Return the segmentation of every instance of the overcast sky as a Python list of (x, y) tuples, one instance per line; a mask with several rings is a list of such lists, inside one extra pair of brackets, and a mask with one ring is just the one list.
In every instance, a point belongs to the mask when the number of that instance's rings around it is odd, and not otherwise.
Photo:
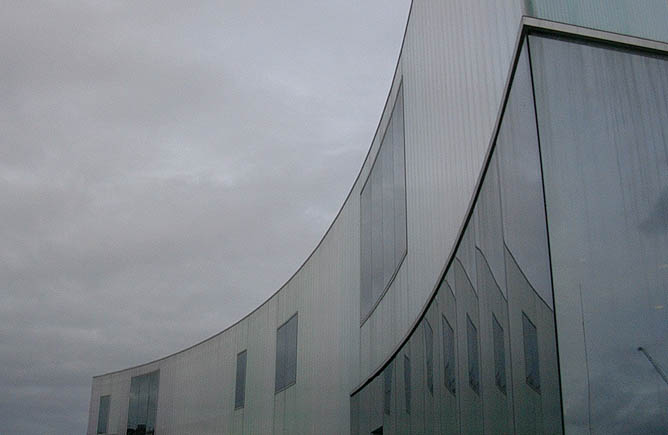
[(128, 367), (172, 353), (225, 329), (263, 301), (291, 276), (321, 238), (349, 191), (372, 138), (391, 82), (410, 0), (264, 1), (240, 0), (187, 2), (170, 0), (117, 1), (87, 0), (53, 1), (6, 0), (0, 17), (0, 432), (15, 434), (72, 434), (85, 432), (92, 376)]

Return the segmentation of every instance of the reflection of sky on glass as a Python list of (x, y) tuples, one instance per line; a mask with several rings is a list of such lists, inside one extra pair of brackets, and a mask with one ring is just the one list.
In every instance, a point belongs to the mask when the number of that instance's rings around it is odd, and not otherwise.
[(661, 268), (668, 261), (668, 238), (666, 233), (668, 170), (666, 159), (668, 135), (668, 61), (555, 40), (533, 38), (531, 48), (533, 59), (551, 241), (566, 423), (568, 431), (591, 424), (594, 433), (665, 433), (668, 428), (668, 387), (638, 347), (644, 346), (661, 367), (668, 367), (668, 310), (658, 308), (667, 304), (668, 270)]

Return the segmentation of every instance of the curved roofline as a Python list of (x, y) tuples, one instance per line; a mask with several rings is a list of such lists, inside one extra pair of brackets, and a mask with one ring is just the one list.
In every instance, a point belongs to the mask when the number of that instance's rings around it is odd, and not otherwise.
[(260, 309), (283, 290), (297, 275), (306, 265), (320, 247), (338, 219), (351, 196), (361, 176), (366, 164), (369, 159), (375, 141), (379, 133), (383, 118), (385, 116), (396, 79), (403, 52), (408, 26), (410, 22), (413, 6), (413, 0), (411, 0), (402, 39), (397, 58), (394, 71), (387, 94), (383, 109), (380, 114), (376, 129), (367, 152), (363, 160), (357, 175), (352, 184), (350, 189), (336, 215), (319, 241), (306, 258), (293, 274), (273, 293), (264, 301), (251, 311), (235, 322), (221, 331), (192, 345), (168, 355), (156, 359), (151, 361), (126, 368), (98, 375), (93, 376), (94, 379), (107, 376), (150, 365), (159, 362), (188, 351), (217, 337), (230, 330), (248, 318)]

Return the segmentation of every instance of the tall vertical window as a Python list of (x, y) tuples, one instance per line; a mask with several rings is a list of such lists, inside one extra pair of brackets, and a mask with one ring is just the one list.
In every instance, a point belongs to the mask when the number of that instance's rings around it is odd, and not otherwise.
[(498, 389), (504, 394), (506, 394), (506, 379), (505, 356), (504, 331), (494, 314), (492, 314), (493, 320), (493, 338), (494, 356), (495, 378), (495, 383)]
[(429, 391), (433, 394), (433, 330), (430, 324), (425, 317), (424, 324), (425, 352), (426, 360), (426, 364), (427, 386)]
[(148, 374), (132, 377), (131, 381), (128, 414), (127, 435), (151, 435), (155, 433), (155, 428), (157, 409), (159, 378), (159, 371), (155, 371)]
[(247, 352), (248, 351), (244, 350), (237, 355), (236, 369), (235, 404), (235, 409), (243, 408), (245, 405), (245, 396), (246, 374), (246, 368)]
[(477, 394), (479, 394), (480, 385), (479, 374), (479, 363), (478, 340), (478, 334), (477, 329), (468, 315), (467, 316), (467, 337), (468, 359), (468, 366), (469, 384), (472, 390)]
[(275, 391), (277, 393), (296, 383), (297, 349), (298, 316), (295, 314), (277, 330), (276, 354)]
[(408, 355), (404, 355), (404, 381), (405, 401), (406, 413), (410, 414), (411, 408), (411, 366), (410, 359)]
[(97, 430), (97, 434), (107, 434), (107, 429), (109, 416), (110, 402), (110, 395), (100, 396), (98, 416)]
[(403, 88), (400, 86), (391, 115), (377, 154), (360, 196), (360, 234), (361, 264), (360, 313), (362, 320), (366, 319), (373, 308), (393, 279), (406, 254), (407, 249), (406, 220), (405, 152), (404, 139)]
[(391, 413), (391, 404), (392, 388), (393, 366), (393, 361), (384, 369), (384, 413), (388, 415)]
[(539, 394), (541, 389), (540, 381), (539, 358), (537, 335), (537, 331), (535, 326), (524, 312), (522, 314), (524, 346), (525, 368), (525, 379), (527, 384)]
[(455, 366), (455, 349), (454, 332), (444, 315), (442, 318), (443, 346), (444, 374), (444, 382), (446, 388), (451, 394), (456, 395), (456, 379), (455, 375), (456, 371)]

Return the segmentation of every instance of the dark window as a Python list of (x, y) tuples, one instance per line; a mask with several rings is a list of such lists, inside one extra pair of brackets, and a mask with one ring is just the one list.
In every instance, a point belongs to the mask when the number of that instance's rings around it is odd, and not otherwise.
[(383, 435), (383, 428), (382, 426), (378, 428), (371, 432), (371, 435)]
[(443, 315), (442, 320), (443, 339), (444, 379), (445, 387), (451, 394), (456, 395), (456, 379), (455, 375), (456, 371), (455, 362), (455, 349), (454, 332), (447, 319)]
[(275, 392), (277, 393), (296, 383), (297, 349), (298, 316), (295, 314), (277, 330), (276, 353), (276, 367)]
[(431, 394), (433, 394), (433, 330), (430, 324), (426, 318), (424, 322), (425, 352), (426, 362), (427, 386)]
[(479, 382), (479, 364), (478, 341), (478, 334), (477, 329), (468, 315), (467, 316), (467, 337), (468, 359), (468, 366), (469, 384), (472, 390), (477, 394), (479, 394), (480, 383)]
[(155, 371), (148, 374), (132, 377), (131, 382), (128, 414), (127, 435), (147, 435), (155, 433), (155, 426), (157, 410), (158, 391), (159, 381), (159, 371)]
[(411, 370), (410, 359), (408, 355), (404, 355), (404, 382), (405, 398), (406, 412), (410, 415), (411, 407)]
[(384, 369), (384, 413), (388, 415), (391, 413), (391, 404), (392, 388), (393, 366), (393, 361)]
[(540, 381), (539, 358), (537, 335), (537, 331), (535, 326), (524, 312), (522, 316), (523, 324), (524, 347), (525, 365), (525, 371), (526, 383), (537, 392), (540, 393)]
[(245, 350), (237, 355), (236, 372), (235, 402), (235, 409), (243, 408), (245, 404), (245, 395), (246, 373), (246, 367), (247, 353)]
[(505, 357), (504, 330), (493, 313), (492, 315), (493, 319), (493, 336), (494, 356), (495, 378), (495, 384), (503, 394), (506, 394), (506, 380)]
[(110, 400), (110, 395), (100, 396), (98, 417), (97, 430), (97, 434), (107, 434), (107, 429), (109, 416)]
[(389, 121), (376, 157), (360, 195), (360, 238), (361, 272), (360, 313), (362, 320), (367, 317), (395, 275), (406, 253), (407, 247), (406, 220), (405, 152), (404, 139), (403, 88), (400, 87)]

